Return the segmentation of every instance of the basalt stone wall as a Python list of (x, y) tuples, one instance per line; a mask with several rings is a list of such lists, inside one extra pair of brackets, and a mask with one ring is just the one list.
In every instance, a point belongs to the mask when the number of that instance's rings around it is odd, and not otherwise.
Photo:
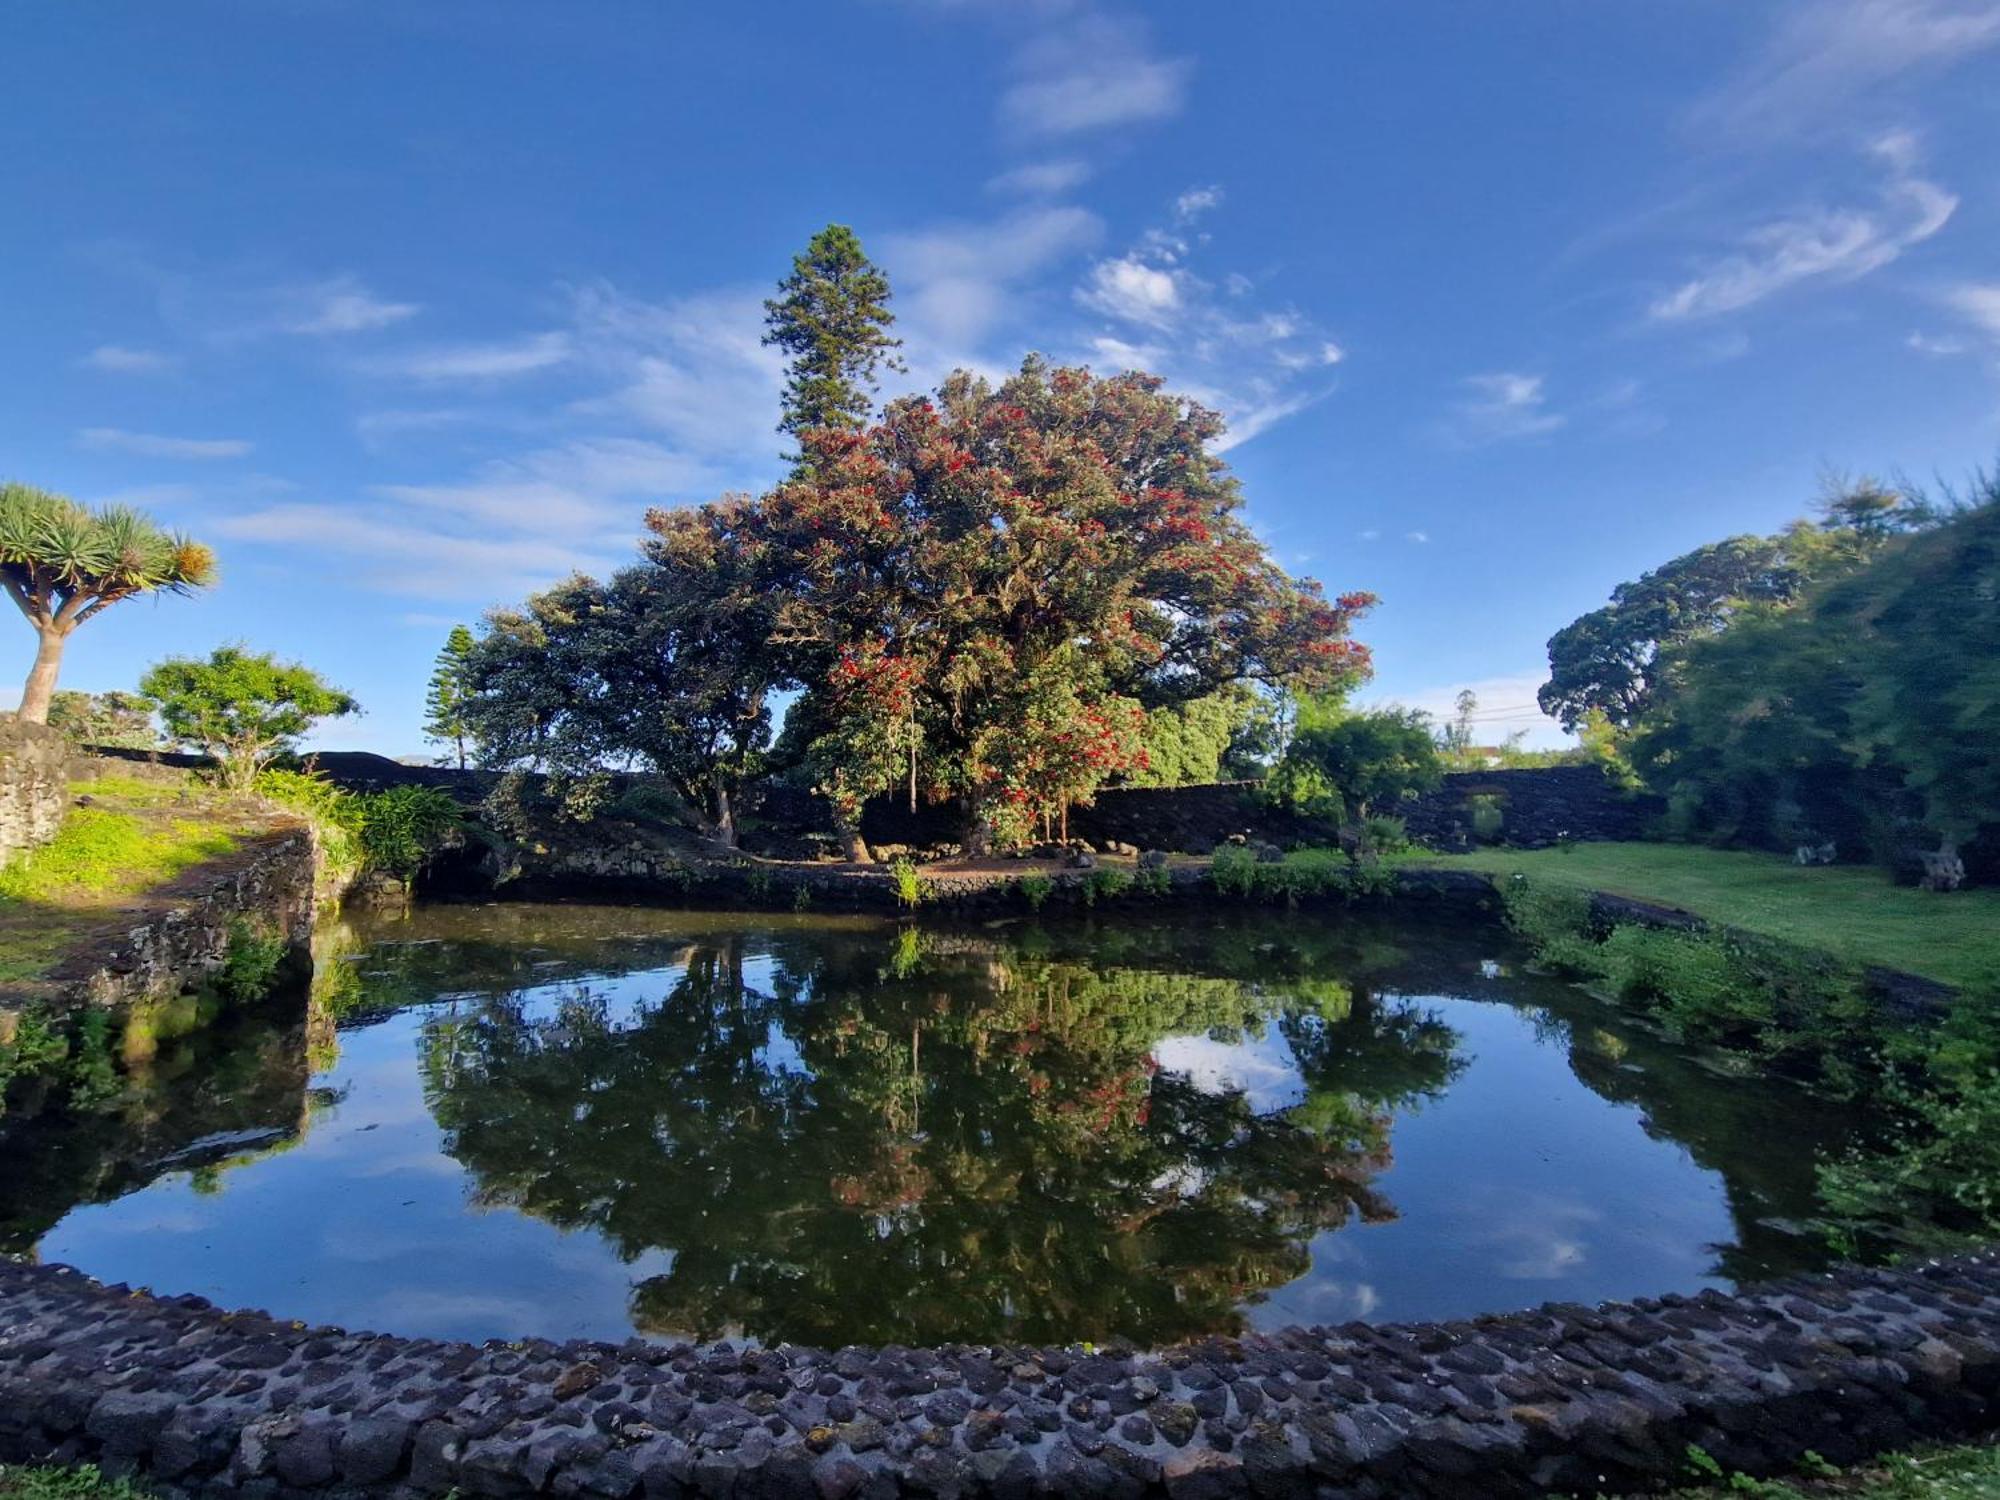
[(352, 1494), (649, 1497), (1141, 1496), (1487, 1497), (1628, 1491), (1682, 1478), (1688, 1443), (1749, 1474), (1778, 1472), (1812, 1450), (1839, 1464), (1915, 1440), (1987, 1431), (2000, 1410), (2000, 1263), (1977, 1256), (1897, 1270), (1849, 1270), (1728, 1296), (1712, 1293), (1422, 1325), (1304, 1328), (1141, 1353), (1021, 1347), (847, 1349), (529, 1342), (477, 1346), (311, 1327), (92, 1282), (67, 1268), (0, 1263), (0, 1460), (91, 1460), (184, 1493), (278, 1497)]
[(1463, 849), (1474, 839), (1475, 798), (1490, 798), (1500, 813), (1499, 842), (1516, 847), (1546, 847), (1565, 837), (1582, 841), (1619, 841), (1643, 839), (1666, 809), (1662, 798), (1624, 792), (1593, 766), (1555, 766), (1448, 774), (1436, 790), (1395, 809), (1404, 818), (1411, 838), (1443, 850)]
[(303, 950), (309, 942), (315, 910), (316, 849), (310, 829), (295, 825), (261, 837), (230, 858), (217, 862), (204, 880), (170, 908), (140, 922), (111, 944), (92, 946), (50, 976), (65, 1002), (114, 1007), (142, 999), (169, 997), (195, 985), (224, 965), (233, 929), (245, 921), (261, 932), (277, 932), (292, 949)]
[(56, 730), (10, 716), (0, 717), (0, 866), (19, 853), (48, 841), (59, 830), (68, 801), (67, 779), (70, 754), (67, 740)]

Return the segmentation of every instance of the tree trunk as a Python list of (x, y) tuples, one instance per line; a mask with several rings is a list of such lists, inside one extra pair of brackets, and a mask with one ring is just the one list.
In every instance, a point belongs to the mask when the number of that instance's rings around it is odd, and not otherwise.
[(835, 831), (842, 848), (843, 858), (850, 863), (872, 863), (871, 853), (860, 832), (858, 824), (849, 824), (843, 821), (837, 821)]
[(734, 817), (733, 807), (726, 781), (719, 775), (713, 780), (714, 837), (726, 847), (733, 849), (738, 846), (738, 835)]
[(463, 733), (455, 737), (456, 742), (458, 769), (462, 772), (467, 769), (466, 763), (465, 744)]
[(26, 680), (17, 716), (22, 720), (37, 723), (46, 723), (59, 672), (63, 650), (66, 642), (66, 632), (54, 626), (38, 626), (39, 641), (34, 663)]

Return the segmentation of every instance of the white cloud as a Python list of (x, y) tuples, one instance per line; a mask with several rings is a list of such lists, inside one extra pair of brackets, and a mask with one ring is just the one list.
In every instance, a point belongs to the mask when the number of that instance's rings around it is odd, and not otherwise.
[(93, 350), (79, 362), (85, 367), (111, 373), (142, 374), (160, 373), (176, 367), (178, 361), (173, 357), (160, 352), (113, 345), (102, 345)]
[(1039, 36), (1021, 51), (1016, 63), (1017, 78), (1000, 100), (1001, 119), (1013, 132), (1025, 136), (1055, 136), (1170, 118), (1183, 107), (1190, 62), (1152, 56), (1144, 31), (1136, 24), (1087, 15), (1071, 26)]
[(1177, 222), (1184, 224), (1191, 223), (1205, 213), (1217, 208), (1223, 200), (1223, 191), (1219, 186), (1211, 185), (1187, 190), (1178, 196), (1174, 205), (1174, 215)]
[(1564, 426), (1568, 417), (1548, 408), (1543, 376), (1515, 372), (1497, 372), (1467, 377), (1464, 383), (1471, 393), (1457, 405), (1449, 428), (1459, 442), (1471, 444), (1546, 436)]
[(1916, 352), (1937, 357), (1947, 357), (1966, 353), (1968, 347), (1963, 340), (1948, 336), (1929, 335), (1919, 331), (1912, 331), (1905, 340), (1905, 346)]
[(1092, 169), (1086, 162), (1073, 159), (1059, 159), (1043, 162), (1026, 164), (999, 174), (988, 180), (987, 189), (992, 192), (1030, 197), (1057, 196), (1079, 186), (1091, 177)]
[(2000, 44), (2000, 4), (1984, 0), (1792, 0), (1772, 38), (1746, 70), (1696, 108), (1693, 122), (1703, 131), (1732, 138), (1788, 134), (1817, 124), (1850, 124), (1856, 111), (1880, 100), (1887, 85), (1907, 75), (1944, 68)]
[(1973, 284), (1969, 283), (1955, 288), (1946, 296), (1947, 303), (1967, 321), (1984, 334), (1995, 339), (2000, 339), (2000, 283)]
[[(1882, 190), (1880, 203), (1873, 209), (1819, 208), (1765, 224), (1748, 235), (1739, 251), (1713, 262), (1704, 271), (1654, 301), (1649, 310), (1654, 319), (1671, 322), (1738, 311), (1801, 282), (1817, 280), (1835, 283), (1851, 282), (1896, 260), (1904, 251), (1930, 238), (1943, 228), (1957, 208), (1959, 198), (1934, 183), (1898, 171)], [(1893, 165), (1905, 147), (1899, 140), (1876, 152)]]
[(989, 223), (957, 223), (888, 236), (880, 256), (896, 287), (899, 324), (907, 321), (916, 364), (924, 364), (924, 348), (956, 358), (979, 340), (999, 321), (1015, 290), (1038, 273), (1096, 243), (1103, 229), (1095, 215), (1081, 208), (1053, 206), (1026, 210)]
[(341, 335), (375, 330), (405, 321), (421, 311), (419, 304), (389, 301), (375, 295), (353, 275), (344, 274), (306, 285), (287, 289), (278, 294), (285, 307), (275, 322), (279, 331), (306, 336)]
[(79, 430), (78, 439), (85, 447), (126, 452), (145, 457), (190, 460), (219, 460), (243, 457), (253, 450), (253, 443), (240, 439), (192, 439), (134, 432), (116, 428), (95, 427)]
[(1430, 540), (1429, 534), (1422, 530), (1411, 530), (1404, 534), (1406, 541), (1415, 544), (1427, 544)]
[(1082, 304), (1116, 319), (1164, 328), (1171, 325), (1181, 306), (1180, 284), (1174, 272), (1146, 263), (1134, 255), (1100, 261), (1094, 265), (1084, 286), (1078, 289), (1077, 295)]
[(568, 361), (572, 353), (571, 339), (565, 331), (550, 331), (502, 341), (441, 346), (412, 351), (371, 362), (366, 368), (372, 371), (422, 382), (487, 381), (508, 379), (545, 370)]

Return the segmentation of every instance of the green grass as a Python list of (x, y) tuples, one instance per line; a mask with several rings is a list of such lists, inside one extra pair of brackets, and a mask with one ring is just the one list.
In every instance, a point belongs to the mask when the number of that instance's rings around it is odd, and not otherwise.
[(103, 897), (154, 887), (203, 862), (234, 851), (237, 839), (221, 826), (201, 818), (174, 819), (153, 824), (133, 814), (100, 807), (72, 808), (55, 839), (0, 871), (0, 903), (50, 903), (80, 898)]
[(1721, 1500), (1725, 1495), (1765, 1500), (2000, 1500), (2000, 1447), (1970, 1446), (1893, 1456), (1859, 1470), (1820, 1480), (1802, 1480), (1789, 1484), (1742, 1480), (1678, 1493), (1687, 1500)]
[(1482, 850), (1462, 855), (1422, 855), (1412, 862), (1448, 868), (1471, 868), (1500, 876), (1520, 872), (1534, 880), (1603, 892), (1690, 911), (1707, 920), (1832, 953), (1851, 962), (1889, 967), (1961, 986), (2000, 978), (2000, 890), (1980, 889), (1942, 894), (1896, 886), (1878, 869), (1850, 866), (1802, 867), (1780, 856), (1665, 843), (1583, 843), (1564, 850)]
[(150, 1492), (127, 1480), (105, 1479), (94, 1466), (63, 1467), (43, 1466), (0, 1466), (0, 1500), (148, 1500)]

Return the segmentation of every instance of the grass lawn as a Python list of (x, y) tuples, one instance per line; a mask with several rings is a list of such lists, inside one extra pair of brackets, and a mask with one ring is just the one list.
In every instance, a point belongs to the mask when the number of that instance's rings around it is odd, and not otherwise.
[(179, 788), (125, 777), (73, 783), (71, 793), (92, 798), (92, 805), (70, 808), (55, 839), (0, 868), (0, 984), (31, 982), (43, 976), (77, 944), (189, 870), (236, 851), (243, 835), (269, 820), (264, 810), (197, 793), (184, 799)]
[(1884, 873), (1866, 866), (1802, 867), (1780, 856), (1665, 843), (1582, 843), (1565, 850), (1479, 850), (1465, 855), (1425, 855), (1417, 863), (1506, 875), (1513, 873), (1687, 910), (1708, 920), (1827, 951), (1856, 962), (1895, 968), (1960, 986), (2000, 976), (2000, 890), (1979, 889), (1941, 895), (1893, 885)]

